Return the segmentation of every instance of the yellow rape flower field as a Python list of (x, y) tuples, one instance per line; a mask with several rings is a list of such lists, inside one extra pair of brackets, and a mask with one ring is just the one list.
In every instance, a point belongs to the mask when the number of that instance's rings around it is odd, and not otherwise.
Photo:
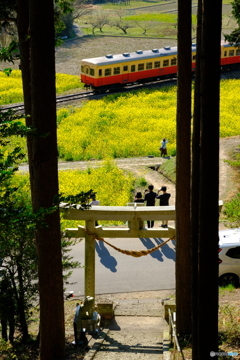
[[(128, 202), (132, 201), (132, 193), (134, 189), (134, 183), (135, 179), (132, 174), (125, 172), (117, 167), (113, 160), (104, 160), (101, 167), (93, 168), (89, 168), (83, 171), (75, 170), (63, 170), (59, 171), (59, 192), (65, 195), (75, 195), (83, 191), (87, 191), (91, 189), (97, 193), (97, 199), (100, 200), (100, 205), (111, 206), (125, 206)], [(23, 194), (30, 199), (30, 192), (29, 175), (23, 174), (15, 174), (14, 179), (13, 186), (17, 186), (21, 188)], [(70, 227), (76, 227), (80, 224), (84, 225), (84, 222), (66, 220), (62, 219), (61, 226), (63, 230)], [(107, 224), (107, 222), (102, 221), (101, 224)]]
[[(59, 121), (58, 136), (59, 151), (60, 157), (66, 160), (82, 160), (127, 157), (144, 156), (150, 154), (159, 155), (159, 148), (160, 140), (165, 136), (169, 141), (169, 152), (174, 154), (175, 148), (175, 128), (176, 106), (176, 87), (168, 87), (159, 91), (149, 91), (147, 90), (125, 94), (108, 96), (100, 100), (86, 102), (82, 108), (73, 110), (69, 108), (69, 113), (66, 117), (66, 109), (59, 110), (58, 117)], [(68, 137), (70, 141), (66, 141)]]
[[(159, 150), (160, 142), (164, 137), (168, 139), (168, 153), (175, 156), (176, 150), (176, 97), (177, 93), (176, 86), (162, 88), (158, 90), (143, 90), (136, 92), (109, 95), (99, 100), (85, 101), (80, 108), (61, 108), (57, 113), (58, 129), (58, 149), (60, 158), (66, 160), (112, 159), (120, 157), (129, 157), (153, 155), (159, 156)], [(114, 205), (118, 206), (125, 205), (131, 200), (135, 179), (130, 175), (117, 168), (113, 160), (106, 160), (100, 168), (90, 168), (85, 171), (59, 171), (60, 192), (68, 195), (92, 189), (97, 192), (97, 196), (102, 205)], [(239, 114), (240, 110), (240, 80), (221, 80), (220, 120), (220, 137), (226, 137), (240, 134)], [(21, 146), (26, 154), (26, 141), (22, 138), (11, 137), (11, 147)], [(63, 229), (67, 227), (76, 227), (75, 223), (63, 220)], [(11, 92), (11, 82), (7, 82), (4, 88), (9, 87), (7, 91)], [(59, 89), (63, 90), (60, 80)], [(1, 89), (4, 87), (0, 81)]]
[[(58, 111), (58, 149), (60, 158), (68, 161), (143, 156), (152, 155), (159, 156), (159, 150), (160, 142), (164, 137), (168, 139), (168, 152), (171, 156), (176, 154), (176, 86), (166, 87), (159, 90), (145, 90), (122, 94), (115, 94), (109, 95), (99, 100), (94, 100), (83, 103), (81, 108), (63, 108)], [(220, 136), (223, 137), (231, 136), (240, 134), (240, 124), (239, 120), (240, 104), (240, 80), (221, 80), (221, 87), (220, 116)], [(18, 144), (24, 146), (24, 139), (18, 139)], [(15, 140), (11, 138), (12, 147)]]
[[(60, 157), (66, 160), (78, 160), (101, 159), (108, 157), (116, 158), (121, 157), (128, 157), (153, 155), (158, 156), (160, 142), (164, 137), (168, 139), (168, 153), (175, 156), (176, 150), (176, 86), (164, 88), (160, 90), (144, 90), (125, 94), (115, 95), (110, 95), (100, 100), (92, 101), (86, 103), (79, 109), (61, 109), (58, 113), (59, 124), (58, 133), (58, 140)], [(240, 80), (221, 80), (220, 136), (225, 137), (240, 134), (240, 129), (239, 115), (240, 107)]]
[[(74, 195), (82, 191), (87, 191), (91, 189), (97, 192), (97, 199), (100, 200), (100, 205), (109, 206), (126, 206), (127, 203), (131, 201), (132, 196), (132, 192), (134, 188), (134, 178), (131, 174), (127, 173), (120, 169), (110, 160), (105, 160), (100, 168), (90, 168), (85, 171), (81, 171), (67, 170), (59, 172), (59, 176), (60, 192), (67, 195), (71, 194)], [(61, 222), (63, 229), (81, 224), (79, 221), (73, 221), (65, 220)], [(106, 224), (107, 222), (102, 221), (101, 224)], [(81, 225), (85, 225), (83, 221)]]
[[(22, 78), (22, 74), (20, 70), (13, 70), (10, 76), (8, 76), (3, 72), (0, 71), (0, 105), (22, 102), (23, 101)], [(79, 80), (78, 76), (62, 74), (56, 74), (56, 90), (57, 94), (59, 94), (69, 90), (83, 87)]]

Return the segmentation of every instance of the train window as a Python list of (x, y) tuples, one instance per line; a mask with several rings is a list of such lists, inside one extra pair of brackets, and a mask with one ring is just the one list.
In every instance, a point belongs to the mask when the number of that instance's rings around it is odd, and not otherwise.
[(131, 65), (131, 72), (135, 72), (136, 70), (136, 66), (135, 65)]
[(144, 64), (138, 64), (138, 71), (144, 70)]
[(102, 76), (102, 69), (99, 69), (99, 76)]
[(152, 62), (148, 62), (147, 64), (146, 62), (146, 69), (152, 69)]
[(154, 68), (160, 68), (160, 61), (155, 61), (154, 64)]
[(107, 68), (109, 69), (105, 69), (105, 76), (110, 76), (111, 74), (111, 68)]
[(172, 66), (177, 64), (177, 58), (173, 58), (172, 60), (171, 58), (171, 64)]
[(81, 69), (81, 73), (84, 73), (84, 66), (82, 64)]
[(228, 56), (227, 55), (227, 51), (224, 51), (224, 57)]
[(120, 67), (116, 67), (115, 69), (114, 67), (114, 73), (115, 75), (120, 74)]
[(89, 74), (89, 68), (86, 68), (86, 74)]
[(93, 76), (94, 76), (94, 73), (95, 75), (94, 69), (90, 69), (90, 75)]
[(196, 59), (196, 55), (193, 55), (192, 58), (193, 61), (197, 60)]
[(229, 56), (234, 56), (234, 50), (229, 50)]
[(123, 71), (128, 71), (128, 66), (123, 66)]
[(240, 49), (237, 49), (236, 51), (236, 55), (240, 55)]
[(163, 66), (169, 66), (169, 60), (163, 60)]

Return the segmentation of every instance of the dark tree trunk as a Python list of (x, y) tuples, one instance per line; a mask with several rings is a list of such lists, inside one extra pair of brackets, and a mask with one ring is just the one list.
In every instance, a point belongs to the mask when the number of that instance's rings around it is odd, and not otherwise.
[[(57, 138), (56, 133), (56, 102), (55, 79), (55, 46), (53, 1), (45, 0), (41, 1), (33, 0), (29, 2), (31, 65), (32, 103), (32, 124), (42, 136), (34, 136), (32, 147), (33, 154), (32, 171), (32, 190), (34, 211), (43, 208), (48, 208), (52, 206), (54, 197), (58, 194)], [(37, 227), (36, 236), (38, 258), (40, 303), (40, 356), (41, 360), (63, 359), (65, 345), (64, 322), (63, 287), (61, 253), (61, 244), (59, 210), (44, 217), (48, 227)]]
[(191, 302), (190, 253), (190, 179), (191, 163), (190, 150), (191, 128), (191, 83), (192, 79), (191, 66), (191, 7), (192, 3), (191, 0), (178, 0), (178, 82), (177, 105), (177, 153), (176, 176), (176, 298), (177, 332), (181, 334), (191, 332)]
[[(199, 181), (198, 202), (197, 197), (196, 183), (194, 192), (195, 200), (192, 207), (197, 206), (199, 210), (192, 213), (192, 224), (199, 227), (191, 230), (196, 232), (198, 239), (198, 273), (197, 278), (198, 288), (194, 295), (197, 300), (197, 305), (193, 314), (197, 327), (193, 333), (193, 360), (204, 360), (209, 358), (210, 352), (218, 350), (218, 216), (219, 172), (219, 109), (220, 55), (221, 25), (221, 18), (222, 10), (221, 1), (215, 0), (211, 1), (203, 0), (202, 5), (202, 25), (200, 30), (201, 38), (201, 43), (198, 49), (200, 53), (197, 58), (201, 62), (199, 63), (200, 85), (198, 88), (200, 91), (199, 109), (195, 107), (196, 115), (200, 120), (200, 126), (194, 123), (199, 131), (199, 135), (196, 134), (194, 141), (199, 141), (199, 147), (200, 153), (199, 157), (194, 158), (196, 162), (193, 167), (193, 180), (199, 174)], [(193, 149), (197, 151), (197, 143), (195, 143)], [(206, 328), (208, 331), (208, 336), (206, 336)]]
[[(209, 356), (210, 352), (218, 348), (218, 225), (219, 215), (218, 210), (219, 188), (219, 105), (220, 93), (219, 89), (220, 77), (220, 52), (221, 30), (221, 21), (222, 11), (221, 0), (203, 0), (203, 46), (203, 66), (202, 97), (200, 153), (200, 174), (199, 231), (199, 295), (198, 299), (199, 303), (199, 359), (203, 360)], [(206, 327), (210, 336), (206, 337)]]
[(200, 87), (201, 85), (201, 67), (202, 29), (202, 0), (198, 0), (197, 38), (197, 45), (196, 64), (197, 64), (195, 73), (194, 110), (192, 144), (192, 155), (191, 198), (191, 263), (192, 297), (192, 352), (193, 358), (197, 359), (198, 345), (198, 281), (199, 283), (198, 274), (198, 259), (199, 215), (199, 197), (200, 175), (200, 121), (201, 115), (200, 113), (201, 109), (200, 105), (202, 101), (202, 95)]

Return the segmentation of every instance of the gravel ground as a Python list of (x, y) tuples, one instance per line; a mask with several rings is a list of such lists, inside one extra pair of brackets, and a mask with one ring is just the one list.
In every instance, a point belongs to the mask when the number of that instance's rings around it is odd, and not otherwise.
[(103, 36), (101, 37), (85, 36), (72, 41), (66, 42), (63, 46), (56, 49), (56, 73), (64, 73), (76, 75), (79, 75), (80, 71), (80, 63), (81, 59), (93, 57), (103, 56), (110, 53), (115, 54), (126, 52), (132, 52), (140, 49), (144, 50), (156, 48), (160, 48), (166, 46), (176, 46), (177, 41), (173, 39), (163, 39), (135, 38), (113, 37)]

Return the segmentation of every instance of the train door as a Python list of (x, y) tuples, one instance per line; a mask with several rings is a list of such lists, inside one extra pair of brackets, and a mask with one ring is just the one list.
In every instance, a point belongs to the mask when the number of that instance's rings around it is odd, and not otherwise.
[(122, 72), (122, 84), (124, 84), (129, 82), (129, 65), (123, 65)]

